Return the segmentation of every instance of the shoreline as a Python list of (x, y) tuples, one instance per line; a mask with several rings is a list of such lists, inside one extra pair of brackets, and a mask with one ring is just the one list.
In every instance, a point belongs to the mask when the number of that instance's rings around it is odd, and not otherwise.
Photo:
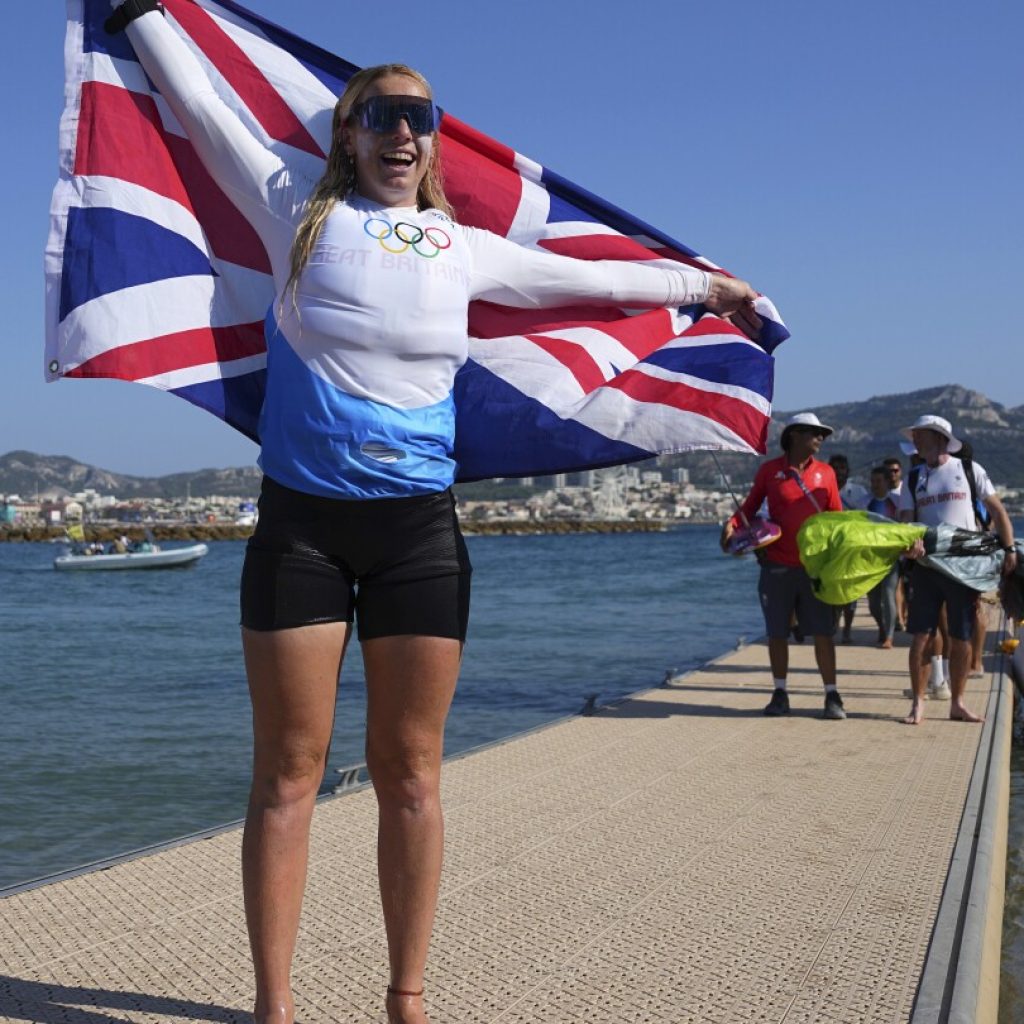
[[(654, 533), (667, 532), (683, 526), (718, 524), (713, 520), (552, 520), (524, 520), (460, 521), (460, 527), (465, 536), (546, 535), (631, 533)], [(152, 523), (145, 526), (101, 523), (85, 525), (86, 540), (109, 543), (124, 535), (131, 540), (143, 540), (148, 529), (157, 541), (233, 541), (246, 540), (253, 534), (253, 527), (226, 523), (197, 524), (179, 523)], [(65, 526), (22, 526), (9, 524), (0, 526), (0, 543), (47, 543), (67, 539)]]

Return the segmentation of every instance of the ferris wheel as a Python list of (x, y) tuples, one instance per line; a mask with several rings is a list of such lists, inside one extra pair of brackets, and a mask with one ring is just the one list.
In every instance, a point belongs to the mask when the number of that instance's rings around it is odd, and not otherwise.
[(627, 503), (626, 499), (627, 483), (627, 471), (625, 466), (619, 465), (595, 471), (592, 494), (595, 513), (601, 517), (610, 520), (627, 518)]

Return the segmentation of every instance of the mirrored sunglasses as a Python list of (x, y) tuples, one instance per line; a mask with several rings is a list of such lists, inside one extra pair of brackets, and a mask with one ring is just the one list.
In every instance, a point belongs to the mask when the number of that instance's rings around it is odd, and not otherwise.
[(428, 135), (437, 130), (440, 124), (442, 113), (433, 101), (424, 97), (400, 95), (372, 96), (354, 106), (350, 116), (365, 128), (381, 133), (392, 131), (397, 127), (402, 119), (406, 120), (412, 133), (418, 136)]

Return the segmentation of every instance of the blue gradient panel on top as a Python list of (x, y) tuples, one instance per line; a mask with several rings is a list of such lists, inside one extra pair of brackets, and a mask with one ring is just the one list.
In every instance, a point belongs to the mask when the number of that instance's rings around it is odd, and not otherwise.
[(206, 255), (186, 238), (147, 219), (106, 207), (70, 207), (68, 213), (63, 259), (59, 318), (62, 322), (69, 313), (84, 303), (103, 295), (133, 286), (171, 278), (200, 275), (216, 276)]
[[(452, 396), (430, 406), (408, 409), (395, 407), (351, 395), (313, 372), (277, 329), (272, 309), (266, 320), (268, 387), (259, 421), (259, 434), (262, 446), (260, 464), (266, 474), (280, 484), (302, 492), (330, 498), (357, 500), (434, 493), (448, 488), (454, 480), (455, 464), (451, 456), (455, 427), (455, 411)], [(391, 449), (395, 457), (381, 457), (381, 449)]]

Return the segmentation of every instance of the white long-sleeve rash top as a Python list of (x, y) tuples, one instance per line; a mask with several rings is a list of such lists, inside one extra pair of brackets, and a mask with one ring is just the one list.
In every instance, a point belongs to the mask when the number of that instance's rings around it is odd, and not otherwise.
[(339, 200), (328, 217), (294, 292), (286, 291), (293, 238), (314, 184), (256, 139), (213, 90), (200, 63), (159, 13), (150, 13), (129, 24), (128, 35), (143, 66), (177, 116), (207, 170), (254, 227), (269, 254), (277, 295), (267, 320), (267, 387), (260, 423), (261, 467), (277, 483), (311, 494), (348, 500), (404, 496), (442, 491), (454, 481), (454, 376), (468, 356), (467, 309), (473, 298), (523, 308), (583, 303), (637, 307), (679, 306), (705, 301), (711, 275), (687, 268), (670, 269), (616, 261), (582, 261), (525, 248), (485, 230), (457, 225), (439, 210), (386, 207), (354, 194)]

